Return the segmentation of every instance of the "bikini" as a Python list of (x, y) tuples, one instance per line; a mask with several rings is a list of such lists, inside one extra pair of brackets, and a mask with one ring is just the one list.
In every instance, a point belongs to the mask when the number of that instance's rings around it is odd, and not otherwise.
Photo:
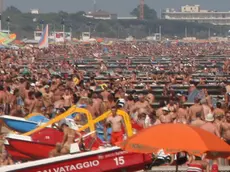
[[(68, 142), (64, 144), (64, 146), (66, 149), (70, 150), (70, 145), (73, 143), (68, 143)], [(68, 135), (69, 138), (73, 138), (74, 141), (75, 136), (76, 135)]]

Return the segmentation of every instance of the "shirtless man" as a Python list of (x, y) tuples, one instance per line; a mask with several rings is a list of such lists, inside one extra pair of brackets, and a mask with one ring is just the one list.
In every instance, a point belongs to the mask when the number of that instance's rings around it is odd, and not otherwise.
[(211, 113), (212, 113), (211, 109), (208, 105), (208, 103), (206, 99), (202, 99), (201, 102), (201, 104), (203, 108), (203, 116), (205, 119), (207, 115)]
[(101, 91), (102, 98), (103, 96), (103, 101), (107, 101), (108, 99), (108, 97), (110, 93), (108, 92), (108, 88), (106, 86), (103, 91), (102, 93)]
[(11, 112), (10, 114), (11, 116), (20, 117), (24, 117), (24, 113), (22, 111), (21, 106), (17, 105)]
[(149, 124), (147, 124), (151, 122), (149, 121), (150, 120), (146, 121), (148, 114), (149, 113), (145, 110), (147, 109), (141, 108), (136, 112), (138, 112), (136, 118), (135, 116), (134, 121), (142, 128), (147, 128)]
[(185, 109), (185, 105), (184, 107), (183, 103), (179, 103), (179, 107), (177, 111), (177, 117), (178, 115), (186, 119), (187, 122), (188, 119), (188, 115), (189, 117), (187, 109)]
[(106, 112), (116, 105), (115, 99), (113, 95), (111, 94), (109, 94), (106, 102), (104, 99), (101, 103), (100, 108), (100, 114), (102, 114)]
[(127, 98), (127, 100), (125, 106), (125, 110), (129, 115), (130, 113), (131, 108), (135, 105), (135, 104), (132, 94), (131, 96), (130, 94)]
[(24, 99), (25, 97), (25, 82), (24, 78), (20, 78), (19, 82), (20, 80), (20, 82), (18, 87), (20, 96)]
[(192, 121), (190, 125), (198, 127), (200, 127), (206, 123), (201, 119), (202, 114), (200, 113), (202, 112), (197, 112), (196, 115), (196, 119)]
[(63, 85), (58, 85), (57, 89), (53, 90), (50, 90), (54, 93), (53, 97), (54, 101), (61, 100), (59, 99), (63, 96), (65, 88)]
[(54, 102), (54, 109), (63, 109), (64, 107), (64, 98), (60, 98), (60, 99)]
[(170, 100), (168, 105), (167, 106), (171, 113), (172, 112), (176, 112), (177, 108), (177, 106), (173, 100)]
[(100, 116), (101, 115), (100, 112), (100, 106), (102, 102), (102, 99), (99, 98), (99, 94), (98, 96), (95, 92), (92, 96), (92, 104), (93, 102), (92, 107), (93, 108), (95, 112), (94, 112), (96, 117)]
[(163, 115), (160, 116), (159, 119), (161, 122), (162, 123), (172, 123), (173, 121), (172, 115), (171, 115), (169, 110), (168, 107), (164, 107), (162, 108), (163, 112)]
[(154, 95), (152, 93), (148, 93), (146, 97), (146, 99), (150, 105), (154, 103), (155, 99)]
[(185, 110), (182, 108), (178, 109), (178, 110), (176, 114), (176, 119), (172, 122), (177, 123), (187, 124), (187, 121), (186, 116), (187, 118), (186, 114), (186, 110)]
[(149, 126), (148, 127), (161, 124), (161, 121), (157, 118), (156, 113), (155, 111), (151, 111), (153, 112), (149, 114), (149, 120), (150, 118)]
[(52, 105), (54, 100), (53, 99), (53, 94), (50, 90), (50, 86), (49, 85), (45, 85), (44, 88), (43, 97), (43, 101), (45, 105), (45, 107), (50, 107), (48, 106)]
[(14, 99), (14, 95), (13, 95), (10, 87), (8, 86), (7, 85), (6, 92), (5, 106), (4, 113), (5, 111), (5, 115), (9, 115), (11, 111), (13, 105)]
[(219, 137), (220, 137), (220, 133), (217, 126), (214, 122), (215, 118), (214, 120), (214, 115), (210, 113), (206, 116), (205, 121), (207, 122), (200, 127), (201, 128)]
[(36, 92), (35, 95), (35, 99), (30, 108), (30, 113), (38, 113), (43, 114), (45, 106), (42, 98), (42, 93), (40, 92)]
[(223, 109), (222, 108), (222, 104), (219, 102), (217, 102), (216, 105), (216, 107), (213, 112), (214, 116), (223, 116), (224, 118), (225, 114), (225, 113)]
[(149, 105), (148, 101), (146, 101), (144, 96), (145, 95), (141, 94), (138, 96), (139, 100), (140, 101), (137, 101), (131, 110), (131, 114), (133, 114), (137, 112), (139, 110), (137, 109), (143, 108), (147, 110), (151, 110), (151, 106)]
[(71, 90), (70, 89), (66, 89), (66, 90), (63, 96), (64, 102), (64, 107), (67, 111), (72, 105), (73, 99), (73, 96), (71, 94)]
[(0, 106), (4, 107), (4, 105), (6, 101), (6, 94), (4, 90), (4, 88), (1, 84), (0, 87)]
[(123, 132), (122, 130), (123, 120), (121, 116), (117, 115), (117, 109), (116, 107), (112, 107), (111, 109), (112, 113), (112, 116), (109, 116), (106, 120), (105, 126), (104, 127), (105, 139), (107, 142), (107, 127), (110, 125), (112, 128), (111, 140), (111, 144), (114, 145), (118, 142), (124, 141), (123, 140)]
[(225, 140), (230, 146), (230, 111), (227, 112), (225, 118), (226, 116), (226, 121), (221, 123), (221, 135), (224, 141)]
[(165, 105), (164, 101), (161, 100), (159, 103), (159, 107), (156, 111), (156, 116), (159, 117), (162, 115), (163, 115), (163, 107), (165, 107)]
[(29, 91), (28, 94), (27, 96), (26, 94), (25, 103), (25, 110), (26, 114), (29, 114), (30, 107), (32, 106), (34, 99), (34, 92)]
[[(190, 107), (189, 110), (189, 120), (188, 118), (189, 121), (187, 122), (190, 122), (196, 119), (196, 114), (200, 112), (202, 115), (203, 113), (203, 108), (201, 104), (200, 106), (200, 99), (196, 98), (195, 98), (194, 102), (195, 104)], [(203, 120), (203, 115), (202, 118)]]

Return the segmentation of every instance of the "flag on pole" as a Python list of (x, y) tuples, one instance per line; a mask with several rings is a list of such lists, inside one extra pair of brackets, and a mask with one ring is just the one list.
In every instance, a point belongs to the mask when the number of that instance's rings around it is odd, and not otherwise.
[(49, 44), (48, 43), (48, 23), (43, 31), (41, 38), (39, 41), (38, 46), (40, 48), (48, 48)]

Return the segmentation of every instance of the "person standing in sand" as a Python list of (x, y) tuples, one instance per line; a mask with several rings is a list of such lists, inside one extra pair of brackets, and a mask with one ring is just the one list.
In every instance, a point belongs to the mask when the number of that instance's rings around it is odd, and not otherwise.
[(173, 122), (173, 118), (172, 114), (168, 108), (167, 106), (166, 106), (162, 108), (163, 112), (163, 113), (159, 118), (162, 124), (163, 123), (172, 123)]
[[(190, 122), (194, 120), (196, 120), (196, 114), (199, 113), (203, 114), (203, 108), (201, 104), (200, 106), (200, 99), (196, 97), (194, 101), (195, 104), (190, 107), (189, 110), (189, 121), (187, 122)], [(203, 116), (200, 117), (203, 119)]]
[(215, 118), (214, 120), (214, 115), (210, 113), (206, 116), (205, 121), (207, 122), (200, 127), (201, 128), (217, 136), (218, 137), (220, 137), (220, 133), (217, 126), (214, 122)]
[(112, 115), (107, 118), (106, 121), (104, 128), (105, 138), (106, 142), (107, 140), (107, 127), (110, 126), (111, 126), (112, 130), (111, 139), (111, 144), (114, 145), (118, 142), (124, 141), (123, 140), (123, 134), (124, 134), (122, 130), (122, 126), (124, 125), (123, 122), (123, 120), (121, 116), (117, 115), (117, 109), (118, 111), (117, 106), (116, 108), (115, 106), (111, 108), (112, 114)]
[(230, 112), (229, 110), (226, 114), (225, 118), (227, 119), (223, 122), (222, 121), (220, 128), (221, 126), (220, 130), (221, 128), (221, 135), (223, 140), (230, 145)]
[(198, 127), (200, 127), (206, 123), (201, 119), (202, 114), (201, 116), (201, 112), (197, 112), (196, 115), (196, 119), (192, 121), (190, 125)]
[(32, 104), (30, 108), (30, 113), (38, 113), (43, 114), (43, 113), (45, 109), (45, 105), (42, 98), (42, 93), (40, 92), (36, 92), (35, 95), (35, 99)]
[(45, 105), (46, 108), (53, 104), (54, 99), (53, 98), (53, 94), (50, 90), (50, 86), (49, 85), (45, 85), (44, 88), (44, 92), (42, 93), (43, 101)]
[(64, 102), (64, 107), (67, 111), (72, 105), (73, 101), (73, 96), (71, 94), (71, 90), (69, 89), (67, 89), (64, 94), (63, 96)]

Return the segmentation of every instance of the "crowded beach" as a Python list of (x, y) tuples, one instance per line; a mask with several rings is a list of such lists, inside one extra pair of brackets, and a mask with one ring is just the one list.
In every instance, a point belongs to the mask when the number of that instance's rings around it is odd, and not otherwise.
[[(109, 45), (103, 45), (99, 43), (89, 44), (79, 44), (51, 45), (45, 49), (40, 49), (35, 46), (16, 49), (0, 49), (0, 99), (1, 103), (0, 110), (1, 115), (24, 118), (30, 114), (41, 114), (48, 119), (52, 119), (63, 113), (75, 105), (90, 112), (94, 120), (106, 112), (111, 111), (112, 115), (100, 122), (102, 126), (102, 142), (114, 146), (123, 141), (126, 137), (123, 129), (124, 119), (117, 114), (118, 109), (124, 111), (128, 114), (135, 133), (152, 126), (172, 123), (177, 124), (183, 124), (198, 127), (209, 132), (230, 144), (230, 113), (229, 104), (230, 98), (229, 57), (230, 53), (228, 43), (214, 42), (193, 43), (167, 42), (155, 43), (138, 41), (128, 42), (116, 41)], [(59, 121), (56, 125), (64, 134), (63, 140), (49, 153), (49, 157), (56, 157), (68, 154), (70, 150), (70, 145), (74, 143), (75, 137), (82, 139), (83, 134), (75, 130), (64, 119)], [(199, 170), (211, 169), (213, 165), (207, 159), (194, 156), (191, 160)], [(1, 166), (11, 165), (16, 163), (2, 145)], [(81, 116), (75, 117), (75, 123), (82, 126), (88, 122)], [(10, 131), (1, 121), (1, 131), (3, 139)], [(214, 164), (229, 166), (228, 159), (219, 158)], [(111, 138), (108, 137), (107, 128), (111, 128)], [(190, 171), (195, 170), (190, 166)]]

